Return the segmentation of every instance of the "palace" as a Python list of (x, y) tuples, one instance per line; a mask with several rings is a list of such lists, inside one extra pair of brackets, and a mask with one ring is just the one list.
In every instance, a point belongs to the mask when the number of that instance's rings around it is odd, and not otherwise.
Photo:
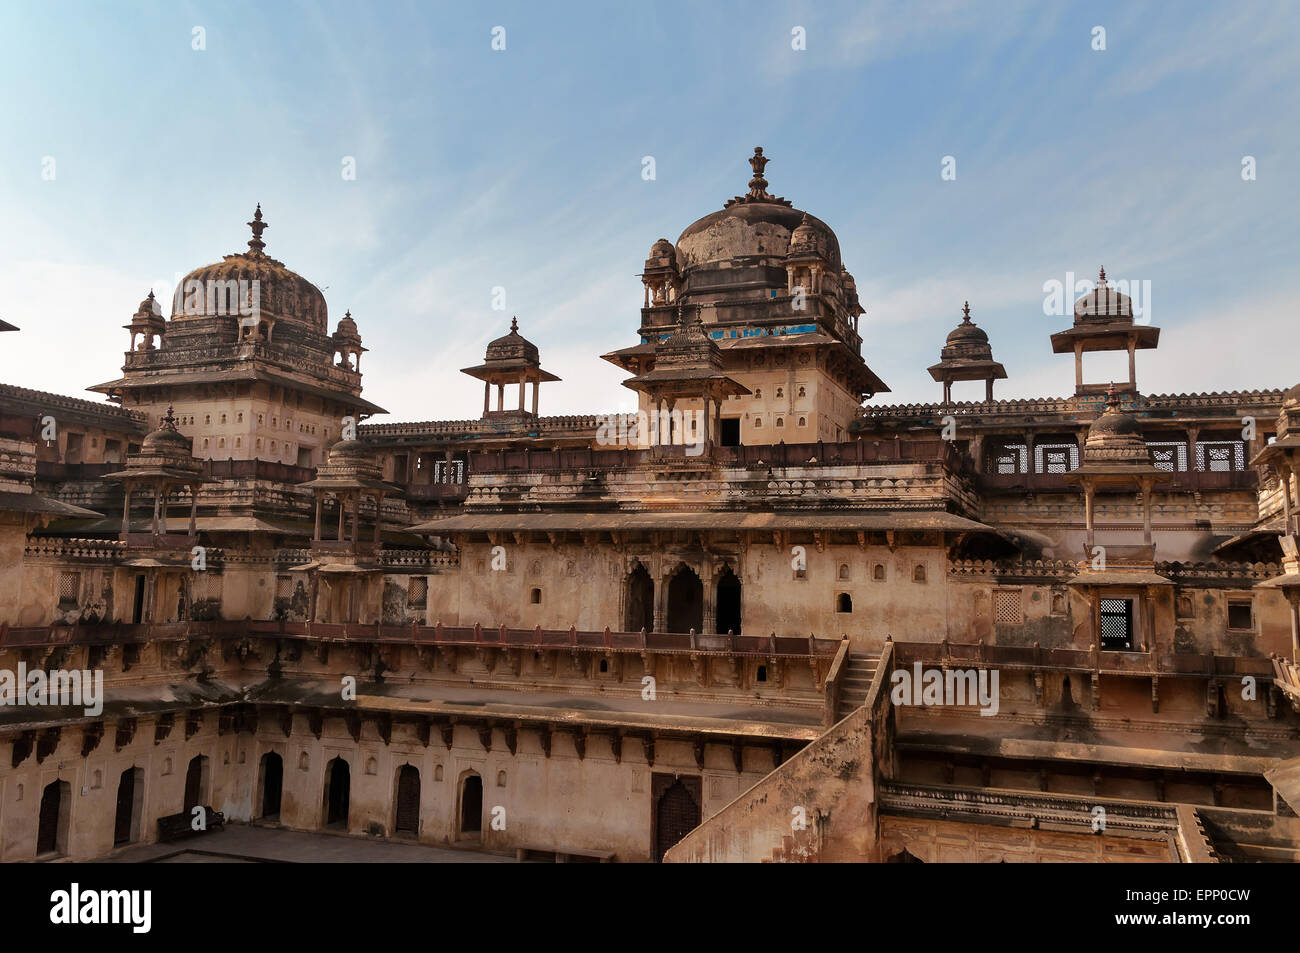
[[(130, 317), (121, 375), (91, 387), (101, 402), (0, 385), (0, 670), (103, 675), (97, 705), (0, 706), (0, 860), (91, 859), (174, 835), (197, 806), (223, 812), (226, 822), (392, 839), (561, 861), (1294, 861), (1300, 858), (1300, 514), (1300, 389), (1151, 395), (1138, 389), (1138, 351), (1156, 350), (1161, 335), (1103, 273), (1043, 345), (1074, 359), (1074, 389), (1061, 398), (995, 400), (994, 383), (1009, 377), (968, 302), (938, 351), (935, 404), (886, 405), (887, 382), (924, 369), (868, 366), (857, 289), (829, 225), (768, 191), (766, 155), (755, 149), (748, 190), (649, 250), (639, 322), (626, 347), (601, 356), (626, 372), (639, 412), (621, 417), (539, 415), (539, 385), (557, 380), (515, 321), (465, 373), (485, 385), (479, 418), (389, 424), (362, 394), (360, 323), (348, 312), (331, 327), (323, 292), (267, 253), (260, 206), (245, 250), (189, 273), (168, 317), (151, 292)], [(1085, 359), (1097, 351), (1128, 354), (1127, 381), (1085, 381)], [(971, 692), (890, 691), (905, 679), (980, 687)], [(977, 400), (954, 401), (953, 388), (984, 384)]]

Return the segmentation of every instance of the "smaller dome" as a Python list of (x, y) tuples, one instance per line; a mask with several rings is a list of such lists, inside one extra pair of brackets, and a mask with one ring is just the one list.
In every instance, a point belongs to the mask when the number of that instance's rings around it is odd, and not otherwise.
[(151, 432), (141, 441), (141, 452), (175, 451), (180, 450), (187, 454), (191, 452), (191, 441), (175, 429), (164, 426)]
[(1076, 322), (1081, 319), (1105, 322), (1125, 321), (1132, 322), (1133, 314), (1131, 298), (1108, 285), (1104, 268), (1100, 269), (1098, 281), (1094, 289), (1077, 300), (1073, 308)]
[(652, 245), (648, 258), (652, 258), (675, 257), (675, 247), (672, 242), (665, 238), (661, 238)]
[(987, 333), (976, 325), (963, 323), (948, 334), (946, 338), (946, 344), (969, 343), (977, 343), (988, 344), (989, 340)]
[(156, 299), (151, 289), (146, 299), (142, 300), (137, 310), (137, 314), (158, 317), (163, 317), (163, 312), (161, 306)]
[(518, 333), (517, 318), (512, 318), (511, 332), (489, 343), (486, 350), (485, 361), (490, 362), (509, 360), (521, 360), (533, 364), (540, 364), (539, 352), (536, 346)]
[(1085, 449), (1128, 447), (1139, 448), (1145, 455), (1146, 449), (1138, 420), (1133, 416), (1121, 410), (1119, 397), (1112, 384), (1107, 390), (1107, 409), (1090, 425), (1085, 443)]
[(339, 322), (334, 335), (335, 339), (343, 339), (359, 341), (360, 337), (358, 328), (355, 322), (351, 317), (349, 309)]

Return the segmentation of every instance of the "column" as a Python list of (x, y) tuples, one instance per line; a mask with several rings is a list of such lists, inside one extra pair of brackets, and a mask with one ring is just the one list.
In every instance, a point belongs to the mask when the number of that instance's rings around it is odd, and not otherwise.
[(1188, 460), (1188, 472), (1194, 472), (1198, 469), (1197, 462), (1197, 449), (1199, 437), (1199, 427), (1188, 427), (1187, 430), (1189, 459)]
[(1076, 343), (1074, 348), (1075, 358), (1076, 384), (1076, 393), (1082, 388), (1083, 381), (1082, 378), (1082, 344)]
[(1130, 336), (1128, 348), (1129, 381), (1132, 389), (1136, 391), (1135, 364), (1135, 340)]
[(157, 536), (159, 531), (159, 490), (158, 485), (154, 485), (154, 504), (151, 531), (152, 535)]
[(381, 523), (382, 501), (383, 494), (380, 492), (375, 495), (376, 510), (373, 537), (373, 541), (377, 547), (380, 542)]
[(703, 400), (702, 420), (703, 436), (703, 445), (706, 451), (710, 448), (711, 444), (710, 428), (711, 406), (711, 402), (709, 398), (706, 394)]
[(355, 545), (359, 540), (359, 512), (361, 495), (359, 492), (353, 497), (352, 504), (352, 525), (351, 540)]
[(484, 395), (483, 416), (485, 417), (488, 415), (490, 407), (490, 390), (491, 386), (490, 381), (485, 381)]
[(313, 540), (319, 543), (321, 536), (322, 508), (323, 496), (318, 491), (315, 495), (315, 524)]
[(165, 483), (161, 485), (159, 494), (160, 504), (159, 503), (160, 517), (160, 535), (166, 535), (167, 531), (167, 512), (166, 507), (167, 501), (167, 497), (170, 487)]
[(538, 412), (538, 400), (540, 381), (532, 381), (532, 413), (535, 417)]
[(993, 399), (993, 388), (994, 378), (990, 377), (986, 379), (986, 403), (992, 403)]
[(525, 405), (525, 392), (526, 384), (525, 379), (521, 377), (518, 384), (518, 411), (523, 412)]
[(1086, 541), (1088, 552), (1088, 558), (1091, 558), (1095, 535), (1094, 530), (1094, 487), (1087, 477), (1084, 478)]
[(1143, 512), (1144, 542), (1147, 546), (1152, 544), (1152, 504), (1153, 478), (1147, 477), (1142, 479), (1140, 483), (1143, 497), (1142, 508)]
[(497, 408), (499, 412), (504, 410), (504, 382), (498, 382), (497, 387)]
[(127, 481), (124, 485), (124, 501), (123, 516), (122, 533), (124, 536), (129, 533), (129, 522), (131, 494), (131, 484)]
[(188, 533), (189, 537), (194, 537), (196, 533), (197, 501), (198, 485), (193, 483), (190, 487), (191, 497), (191, 506)]
[(338, 508), (337, 541), (343, 541), (345, 537), (344, 532), (344, 501), (344, 496), (340, 493), (336, 495), (336, 501)]

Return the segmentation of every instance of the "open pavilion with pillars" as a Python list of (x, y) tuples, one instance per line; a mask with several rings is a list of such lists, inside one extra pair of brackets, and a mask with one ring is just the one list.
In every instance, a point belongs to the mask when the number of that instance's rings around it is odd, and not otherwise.
[[(312, 491), (314, 498), (314, 530), (311, 548), (312, 561), (290, 570), (309, 574), (309, 620), (317, 621), (321, 576), (337, 577), (337, 581), (326, 582), (330, 593), (328, 621), (360, 622), (364, 601), (374, 602), (379, 594), (368, 592), (370, 580), (379, 580), (381, 571), (377, 559), (381, 541), (383, 499), (386, 495), (401, 493), (401, 488), (380, 479), (380, 466), (366, 446), (355, 440), (341, 440), (331, 447), (326, 461), (317, 470), (317, 478), (299, 485)], [(326, 497), (333, 497), (337, 506), (337, 527), (335, 539), (323, 537), (323, 513)], [(374, 504), (372, 537), (368, 542), (361, 539), (361, 506), (363, 499), (372, 499)]]
[[(1156, 469), (1136, 419), (1120, 410), (1120, 401), (1113, 384), (1107, 392), (1107, 409), (1088, 429), (1080, 466), (1066, 474), (1067, 482), (1080, 484), (1084, 497), (1086, 540), (1084, 557), (1086, 568), (1068, 582), (1071, 587), (1081, 588), (1089, 602), (1093, 644), (1106, 648), (1139, 649), (1139, 635), (1147, 640), (1147, 651), (1154, 651), (1156, 594), (1159, 589), (1172, 586), (1172, 581), (1154, 572), (1155, 552), (1152, 531), (1152, 494), (1156, 483), (1169, 480), (1172, 474)], [(1125, 545), (1096, 546), (1095, 499), (1099, 488), (1123, 490), (1130, 487), (1140, 494), (1143, 520), (1143, 543), (1139, 546)]]
[[(179, 433), (171, 407), (159, 427), (144, 438), (139, 451), (127, 456), (126, 469), (104, 476), (124, 484), (123, 518), (120, 538), (127, 543), (128, 558), (123, 565), (128, 570), (143, 570), (144, 586), (137, 593), (136, 612), (141, 622), (154, 621), (155, 608), (160, 592), (175, 583), (185, 601), (185, 580), (191, 567), (191, 550), (197, 541), (196, 519), (199, 487), (210, 481), (206, 476), (204, 462), (192, 456), (191, 441)], [(183, 487), (189, 491), (190, 503), (188, 525), (185, 534), (169, 534), (167, 523), (167, 498), (172, 491)], [(152, 515), (149, 533), (131, 533), (131, 505), (138, 487), (152, 492)]]
[[(484, 396), (483, 419), (488, 420), (501, 417), (537, 416), (540, 383), (560, 381), (559, 377), (541, 368), (537, 347), (519, 334), (517, 318), (512, 318), (510, 333), (489, 343), (483, 365), (462, 369), (462, 372), (485, 383)], [(505, 386), (518, 384), (518, 406), (511, 411), (505, 408)], [(531, 409), (525, 410), (525, 387), (532, 384)], [(497, 408), (491, 410), (491, 392), (494, 385), (497, 391)]]
[[(722, 372), (723, 363), (719, 346), (704, 332), (697, 305), (691, 312), (679, 307), (679, 319), (675, 332), (654, 346), (654, 359), (649, 369), (624, 383), (630, 388), (647, 396), (651, 409), (649, 446), (659, 447), (677, 444), (700, 444), (706, 453), (717, 441), (721, 425), (722, 402), (732, 395), (748, 395), (750, 390)], [(690, 439), (683, 414), (680, 430), (673, 429), (673, 415), (678, 402), (700, 401), (702, 405), (702, 432)]]

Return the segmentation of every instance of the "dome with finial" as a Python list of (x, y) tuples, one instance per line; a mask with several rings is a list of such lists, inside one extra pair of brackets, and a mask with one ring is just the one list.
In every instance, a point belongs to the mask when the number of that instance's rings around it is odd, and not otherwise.
[(485, 359), (487, 363), (506, 361), (520, 361), (531, 364), (540, 364), (538, 347), (518, 333), (517, 317), (512, 317), (510, 333), (490, 342), (487, 347)]
[(334, 339), (339, 342), (360, 343), (361, 340), (356, 322), (352, 319), (349, 309), (339, 322), (334, 335)]
[(791, 201), (769, 194), (763, 173), (769, 160), (760, 147), (755, 147), (754, 154), (749, 161), (754, 174), (749, 183), (749, 191), (728, 201), (722, 210), (711, 213), (693, 223), (682, 232), (676, 243), (678, 265), (686, 272), (697, 268), (710, 269), (726, 262), (731, 264), (765, 258), (784, 259), (792, 250), (792, 241), (799, 228), (802, 247), (815, 247), (837, 276), (842, 266), (838, 239), (826, 223), (802, 210), (793, 207)]
[(263, 312), (271, 319), (298, 322), (319, 333), (328, 334), (328, 312), (323, 294), (315, 285), (265, 253), (266, 243), (261, 236), (270, 225), (264, 221), (259, 204), (249, 225), (252, 232), (247, 251), (226, 255), (222, 261), (195, 269), (185, 276), (177, 288), (173, 303), (172, 320), (223, 315), (236, 317), (254, 311)]
[(136, 313), (139, 316), (150, 316), (163, 317), (163, 312), (160, 304), (156, 299), (152, 288), (146, 298), (141, 301)]
[(1104, 267), (1101, 267), (1095, 288), (1075, 301), (1074, 312), (1076, 324), (1081, 322), (1114, 323), (1131, 323), (1133, 319), (1132, 301), (1130, 297), (1108, 284)]
[(1114, 456), (1118, 451), (1131, 452), (1142, 459), (1149, 459), (1149, 452), (1143, 438), (1138, 420), (1121, 409), (1121, 400), (1112, 382), (1106, 393), (1107, 402), (1105, 411), (1089, 427), (1085, 443), (1085, 457), (1091, 451), (1105, 451), (1107, 456)]
[[(987, 333), (971, 321), (969, 301), (965, 301), (963, 309), (963, 318), (956, 328), (946, 336), (946, 346), (940, 357), (977, 356), (991, 360), (991, 349)], [(947, 354), (950, 347), (959, 347), (971, 351), (979, 351), (979, 354)]]

